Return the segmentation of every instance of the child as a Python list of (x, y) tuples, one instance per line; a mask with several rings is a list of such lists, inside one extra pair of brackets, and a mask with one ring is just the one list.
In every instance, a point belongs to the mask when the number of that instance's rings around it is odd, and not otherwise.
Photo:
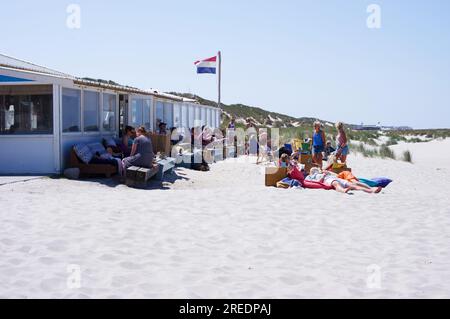
[(343, 163), (345, 163), (348, 155), (349, 154), (349, 150), (347, 137), (345, 132), (343, 123), (342, 122), (338, 122), (335, 126), (337, 127), (338, 133), (336, 143), (337, 146), (336, 157), (339, 160)]
[(332, 147), (331, 142), (332, 141), (327, 141), (326, 146), (324, 152), (325, 156), (324, 156), (323, 160), (328, 161), (328, 157), (334, 152), (337, 151)]
[(286, 168), (288, 167), (290, 162), (290, 158), (288, 154), (284, 153), (285, 154), (282, 154), (279, 160), (279, 167)]
[(317, 120), (314, 124), (313, 143), (313, 148), (312, 152), (313, 156), (313, 161), (317, 164), (318, 164), (321, 169), (322, 166), (323, 156), (322, 152), (324, 152), (326, 137), (325, 139), (325, 134), (323, 130), (322, 129), (322, 124), (318, 121)]

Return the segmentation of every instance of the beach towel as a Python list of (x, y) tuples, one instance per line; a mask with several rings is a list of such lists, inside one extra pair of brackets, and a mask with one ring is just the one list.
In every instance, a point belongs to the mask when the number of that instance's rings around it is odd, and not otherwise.
[(296, 180), (288, 178), (284, 178), (284, 179), (278, 182), (277, 183), (277, 188), (283, 188), (285, 189), (295, 187), (302, 187), (301, 183)]
[(358, 178), (360, 182), (361, 182), (371, 187), (381, 187), (385, 188), (386, 187), (391, 183), (392, 183), (392, 180), (387, 178), (381, 177), (379, 178), (368, 179), (362, 178)]
[(331, 186), (325, 185), (326, 184), (314, 181), (304, 180), (303, 185), (304, 188), (309, 189), (319, 189), (330, 190), (335, 189)]
[(385, 188), (386, 187), (391, 183), (394, 182), (391, 179), (383, 177), (378, 177), (380, 178), (373, 178), (372, 180), (377, 183), (377, 186)]

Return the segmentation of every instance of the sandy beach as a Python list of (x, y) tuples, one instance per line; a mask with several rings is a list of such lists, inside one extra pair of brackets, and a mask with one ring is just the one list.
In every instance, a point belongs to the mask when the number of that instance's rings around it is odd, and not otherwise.
[[(413, 153), (413, 164), (400, 161), (368, 158), (352, 153), (348, 161), (356, 176), (368, 178), (386, 176), (395, 181), (379, 195), (360, 193), (345, 195), (332, 191), (265, 188), (262, 167), (255, 164), (255, 158), (231, 159), (212, 165), (210, 173), (179, 169), (173, 182), (147, 190), (132, 189), (109, 180), (74, 180), (47, 178), (29, 179), (23, 182), (3, 177), (0, 183), (0, 297), (7, 298), (450, 298), (450, 197), (447, 192), (450, 179), (450, 139), (425, 143), (401, 144), (391, 147), (399, 154), (407, 148)], [(79, 268), (80, 286), (74, 288), (68, 282), (74, 265)]]

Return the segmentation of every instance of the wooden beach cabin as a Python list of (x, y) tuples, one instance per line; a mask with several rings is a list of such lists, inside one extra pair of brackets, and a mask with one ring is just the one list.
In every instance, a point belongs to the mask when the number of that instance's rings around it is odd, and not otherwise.
[(156, 90), (145, 90), (121, 85), (108, 81), (80, 78), (8, 56), (0, 54), (0, 174), (47, 174), (60, 173), (69, 166), (71, 148), (76, 144), (98, 142), (105, 138), (120, 138), (122, 130), (126, 125), (139, 126), (143, 125), (150, 131), (155, 131), (159, 122), (164, 121), (168, 128), (175, 127), (183, 128), (187, 131), (196, 124), (207, 125), (213, 128), (220, 127), (221, 110), (210, 106), (200, 105), (197, 101), (163, 93)]

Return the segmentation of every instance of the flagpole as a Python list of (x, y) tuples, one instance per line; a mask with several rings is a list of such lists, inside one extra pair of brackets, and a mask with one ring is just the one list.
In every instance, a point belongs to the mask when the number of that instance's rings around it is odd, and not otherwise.
[(221, 102), (221, 68), (222, 68), (221, 64), (222, 60), (221, 53), (219, 50), (218, 55), (218, 108), (220, 108)]

